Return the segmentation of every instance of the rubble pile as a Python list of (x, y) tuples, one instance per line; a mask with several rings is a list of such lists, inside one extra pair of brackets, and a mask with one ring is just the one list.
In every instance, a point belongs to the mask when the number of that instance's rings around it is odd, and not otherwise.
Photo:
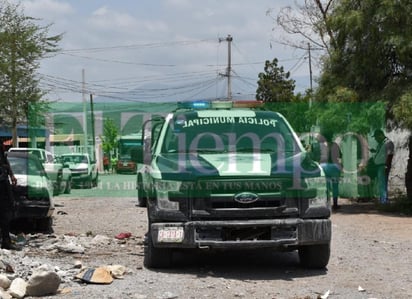
[[(107, 245), (110, 251), (111, 246), (118, 246), (125, 242), (101, 235), (92, 236), (88, 235), (75, 236), (71, 235), (56, 236), (58, 235), (32, 234), (34, 235), (16, 236), (14, 239), (17, 245), (23, 246), (21, 251), (12, 251), (4, 249), (0, 249), (0, 299), (23, 298), (27, 296), (32, 296), (37, 297), (42, 296), (59, 294), (66, 290), (72, 284), (79, 283), (109, 284), (115, 279), (121, 279), (128, 272), (125, 266), (119, 265), (105, 265), (94, 268), (84, 266), (81, 260), (73, 260), (69, 258), (69, 262), (63, 261), (60, 257), (64, 255), (69, 257), (82, 255), (88, 250), (95, 248), (101, 248)], [(56, 256), (55, 261), (60, 265), (51, 265), (50, 262), (52, 256)], [(45, 255), (50, 258), (44, 258)]]

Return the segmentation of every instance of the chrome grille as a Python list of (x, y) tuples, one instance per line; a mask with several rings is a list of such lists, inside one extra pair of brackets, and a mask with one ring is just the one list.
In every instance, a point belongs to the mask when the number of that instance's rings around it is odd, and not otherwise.
[[(284, 189), (287, 188), (287, 183), (285, 180), (265, 179), (254, 180), (248, 179), (238, 179), (234, 180), (197, 181), (198, 189), (193, 194), (193, 210), (209, 210), (232, 209), (270, 208), (277, 208), (282, 207), (285, 203)], [(257, 196), (257, 200), (250, 202), (239, 202), (235, 200), (235, 196), (243, 192), (253, 194)]]

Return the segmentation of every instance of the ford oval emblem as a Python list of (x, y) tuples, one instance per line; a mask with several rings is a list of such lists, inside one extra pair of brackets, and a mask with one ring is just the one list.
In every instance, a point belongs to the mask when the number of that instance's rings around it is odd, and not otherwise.
[(234, 196), (234, 200), (239, 203), (246, 204), (252, 203), (257, 201), (259, 198), (260, 197), (256, 194), (251, 192), (241, 192), (243, 193), (239, 193)]

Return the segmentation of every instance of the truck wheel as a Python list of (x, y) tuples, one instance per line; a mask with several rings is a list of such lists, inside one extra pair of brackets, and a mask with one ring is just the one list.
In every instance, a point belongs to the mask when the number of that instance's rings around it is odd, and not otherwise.
[(143, 189), (143, 184), (140, 178), (139, 178), (137, 182), (137, 205), (140, 207), (146, 207), (147, 202), (146, 201), (145, 193)]
[(152, 240), (150, 236), (150, 231), (146, 236), (146, 240), (144, 250), (144, 266), (147, 268), (167, 268), (171, 266), (172, 262), (172, 251), (171, 249), (161, 248), (154, 248)]
[(97, 187), (98, 185), (98, 174), (97, 172), (96, 177), (93, 181), (92, 183), (92, 187)]
[(52, 233), (53, 231), (52, 224), (53, 226), (53, 221), (52, 217), (48, 217), (44, 218), (41, 218), (36, 220), (36, 229), (44, 233)]
[(326, 267), (329, 261), (330, 255), (330, 244), (321, 244), (319, 245), (311, 245), (303, 246), (299, 248), (299, 257), (301, 265), (307, 268), (317, 269), (321, 269)]
[(90, 173), (90, 175), (85, 182), (85, 185), (86, 189), (91, 189), (93, 187), (93, 183), (92, 176)]

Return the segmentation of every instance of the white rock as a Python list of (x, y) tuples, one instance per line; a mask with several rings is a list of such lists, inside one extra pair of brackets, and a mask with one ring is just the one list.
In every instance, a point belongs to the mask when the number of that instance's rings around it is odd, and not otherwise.
[(10, 294), (0, 288), (0, 299), (11, 299), (12, 297)]
[(80, 245), (73, 243), (70, 243), (66, 244), (57, 244), (56, 247), (59, 251), (70, 253), (84, 253), (85, 251), (85, 249)]
[(5, 290), (6, 290), (10, 287), (11, 283), (11, 281), (6, 275), (2, 274), (0, 274), (0, 287), (4, 289)]
[(179, 297), (179, 296), (171, 292), (167, 291), (163, 293), (161, 297), (163, 299), (175, 299)]
[(34, 273), (33, 273), (29, 280), (27, 284), (27, 294), (31, 296), (40, 296), (51, 295), (56, 294), (60, 284), (61, 280), (57, 273), (50, 271), (39, 271)]
[(82, 268), (82, 261), (80, 260), (76, 260), (74, 263), (73, 268), (78, 269)]
[(125, 266), (119, 265), (110, 265), (104, 267), (111, 273), (112, 277), (118, 279), (122, 279), (127, 270)]
[(36, 268), (34, 272), (50, 271), (52, 271), (53, 267), (47, 264), (42, 264)]
[(111, 243), (111, 239), (109, 237), (102, 235), (96, 235), (91, 241), (90, 243), (94, 245), (106, 244), (110, 244)]
[(8, 291), (11, 296), (18, 299), (24, 298), (25, 294), (26, 296), (26, 291), (27, 283), (21, 278), (17, 278), (13, 280)]

